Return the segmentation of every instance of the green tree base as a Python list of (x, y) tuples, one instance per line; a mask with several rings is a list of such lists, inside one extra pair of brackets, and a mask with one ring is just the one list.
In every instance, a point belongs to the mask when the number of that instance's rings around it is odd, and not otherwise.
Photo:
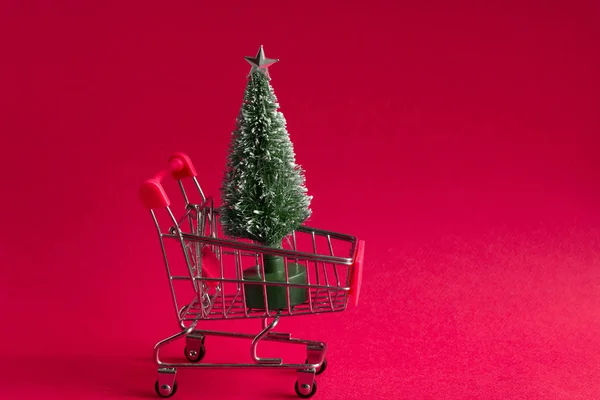
[[(287, 309), (287, 291), (285, 286), (275, 286), (266, 284), (267, 298), (269, 310)], [(246, 307), (261, 310), (265, 309), (263, 284), (244, 284), (246, 300)], [(307, 285), (306, 267), (302, 265), (294, 263), (288, 263), (288, 268), (289, 282), (293, 284), (298, 284)], [(308, 292), (307, 288), (289, 287), (291, 307), (305, 303), (308, 299)], [(243, 271), (243, 279), (250, 281), (262, 281), (260, 267), (254, 266)], [(265, 272), (265, 281), (286, 283), (285, 272), (281, 271), (269, 272)]]

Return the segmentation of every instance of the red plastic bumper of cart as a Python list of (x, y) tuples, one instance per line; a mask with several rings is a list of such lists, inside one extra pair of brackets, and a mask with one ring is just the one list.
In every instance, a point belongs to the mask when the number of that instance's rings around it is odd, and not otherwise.
[(354, 260), (351, 273), (352, 273), (350, 285), (349, 295), (354, 301), (354, 305), (357, 306), (358, 304), (359, 296), (362, 283), (363, 270), (364, 256), (364, 251), (365, 243), (362, 239), (358, 243)]

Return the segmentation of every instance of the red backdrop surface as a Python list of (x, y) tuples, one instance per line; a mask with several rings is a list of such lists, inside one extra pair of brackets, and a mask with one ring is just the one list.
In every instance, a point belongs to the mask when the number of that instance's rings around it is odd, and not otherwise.
[[(217, 198), (229, 140), (240, 107), (249, 65), (242, 59), (264, 45), (267, 56), (281, 59), (269, 71), (314, 203), (310, 225), (357, 235), (368, 243), (360, 304), (343, 313), (285, 320), (280, 327), (297, 335), (329, 342), (329, 370), (318, 378), (317, 399), (596, 399), (600, 390), (600, 265), (598, 132), (599, 11), (598, 2), (490, 2), (310, 1), (149, 2), (5, 1), (0, 7), (0, 104), (2, 155), (0, 321), (0, 399), (94, 399), (153, 398), (156, 369), (151, 360), (153, 344), (176, 331), (169, 291), (154, 226), (138, 199), (138, 185), (162, 167), (171, 153), (183, 150), (194, 159), (204, 190)], [(177, 399), (293, 398), (294, 373), (278, 371), (181, 370)], [(207, 341), (207, 361), (249, 360), (249, 342)], [(257, 331), (258, 321), (215, 325)]]

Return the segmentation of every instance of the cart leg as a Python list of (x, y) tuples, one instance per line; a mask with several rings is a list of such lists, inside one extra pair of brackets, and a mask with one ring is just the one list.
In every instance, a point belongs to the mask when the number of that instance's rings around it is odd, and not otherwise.
[(186, 330), (187, 328), (185, 322), (185, 318), (184, 318), (190, 305), (185, 305), (187, 306), (183, 306), (179, 311), (179, 323), (180, 327), (182, 330)]
[(280, 317), (280, 313), (278, 312), (270, 326), (267, 321), (267, 318), (264, 318), (263, 323), (263, 329), (253, 340), (251, 346), (251, 356), (254, 361), (259, 364), (282, 364), (282, 358), (264, 358), (258, 357), (257, 352), (257, 347), (259, 342), (266, 336), (268, 336), (269, 332), (276, 326), (279, 321)]
[(205, 353), (205, 348), (204, 344), (205, 336), (199, 331), (194, 330), (186, 336), (186, 340), (185, 355), (188, 360), (192, 362), (198, 362), (204, 357)]
[(298, 370), (297, 377), (297, 381), (295, 385), (295, 390), (297, 395), (302, 398), (309, 398), (313, 396), (316, 392), (317, 387), (315, 380), (315, 369), (302, 369)]
[(158, 373), (158, 378), (155, 384), (155, 389), (157, 394), (161, 397), (170, 397), (174, 395), (177, 389), (177, 384), (175, 380), (176, 372), (176, 368), (159, 368)]
[(327, 362), (325, 358), (326, 350), (324, 343), (319, 343), (315, 344), (309, 344), (307, 347), (307, 358), (306, 363), (310, 366), (314, 366), (318, 364), (318, 368), (315, 373), (318, 375), (324, 372), (327, 366)]

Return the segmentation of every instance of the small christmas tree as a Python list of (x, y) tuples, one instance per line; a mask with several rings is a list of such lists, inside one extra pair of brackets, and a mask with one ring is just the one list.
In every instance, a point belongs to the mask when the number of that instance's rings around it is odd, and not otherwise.
[[(308, 196), (302, 168), (296, 164), (294, 149), (286, 128), (286, 123), (271, 85), (267, 68), (279, 60), (267, 59), (261, 46), (256, 58), (246, 57), (252, 68), (248, 79), (243, 102), (231, 140), (226, 170), (221, 190), (222, 202), (220, 213), (224, 233), (229, 236), (250, 239), (266, 246), (279, 248), (283, 239), (291, 232), (296, 229), (311, 215), (310, 204), (312, 197)], [(285, 281), (285, 266), (281, 257), (264, 255), (266, 280)], [(305, 269), (295, 264), (288, 264), (289, 280), (296, 279), (298, 284), (305, 279)], [(269, 304), (274, 303), (281, 305), (281, 288), (285, 297), (285, 287), (268, 287)], [(256, 298), (246, 295), (255, 306), (259, 300), (262, 305), (262, 286), (248, 286), (247, 291), (257, 290)], [(258, 268), (245, 272), (245, 279), (261, 279)], [(296, 302), (305, 298), (304, 290), (293, 290), (297, 293)], [(293, 273), (300, 275), (292, 277)]]
[(244, 96), (244, 100), (230, 147), (226, 173), (222, 188), (222, 198), (223, 202), (221, 219), (226, 235), (250, 239), (270, 247), (279, 247), (283, 238), (303, 223), (310, 215), (309, 205), (311, 200), (304, 185), (303, 170), (296, 164), (294, 150), (287, 131), (285, 118), (278, 109), (279, 105), (266, 70), (263, 66), (270, 60), (264, 58), (262, 47), (259, 53), (251, 71)]

